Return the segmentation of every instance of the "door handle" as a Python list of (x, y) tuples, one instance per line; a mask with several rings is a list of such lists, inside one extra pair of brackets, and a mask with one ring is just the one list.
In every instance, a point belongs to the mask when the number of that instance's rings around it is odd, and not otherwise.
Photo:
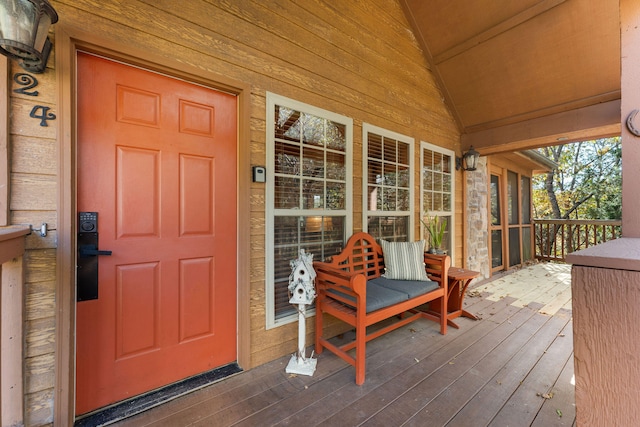
[(82, 258), (101, 255), (109, 256), (112, 255), (112, 251), (108, 250), (100, 250), (94, 245), (81, 245), (79, 248), (79, 256)]

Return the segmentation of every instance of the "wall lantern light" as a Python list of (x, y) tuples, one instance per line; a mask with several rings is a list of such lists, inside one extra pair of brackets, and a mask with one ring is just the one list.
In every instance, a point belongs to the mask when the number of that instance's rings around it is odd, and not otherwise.
[(478, 160), (480, 155), (481, 154), (474, 150), (472, 145), (469, 150), (463, 154), (462, 158), (456, 156), (456, 170), (459, 170), (461, 168), (466, 171), (472, 171), (476, 170)]
[(0, 5), (0, 53), (10, 58), (17, 60), (24, 70), (35, 73), (42, 73), (45, 69), (51, 47), (51, 43), (47, 37), (50, 26), (58, 21), (58, 15), (47, 0), (1, 0)]

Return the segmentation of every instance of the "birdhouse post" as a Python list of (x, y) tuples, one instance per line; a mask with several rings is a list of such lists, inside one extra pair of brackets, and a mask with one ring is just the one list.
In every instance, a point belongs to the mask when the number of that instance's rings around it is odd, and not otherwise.
[(314, 283), (316, 274), (312, 264), (313, 254), (306, 254), (304, 249), (301, 249), (298, 258), (290, 262), (292, 271), (289, 277), (289, 284), (288, 288), (290, 297), (290, 304), (297, 305), (298, 317), (298, 349), (296, 354), (292, 355), (289, 363), (286, 368), (286, 373), (292, 373), (312, 376), (316, 368), (317, 360), (313, 358), (313, 354), (307, 359), (305, 355), (306, 352), (305, 347), (306, 327), (305, 320), (306, 306), (312, 304), (315, 297), (315, 290)]

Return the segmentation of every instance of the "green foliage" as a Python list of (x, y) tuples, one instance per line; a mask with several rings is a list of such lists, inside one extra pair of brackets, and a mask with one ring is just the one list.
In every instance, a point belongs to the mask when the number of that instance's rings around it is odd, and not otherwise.
[(447, 220), (444, 218), (440, 218), (436, 215), (432, 216), (428, 215), (423, 219), (421, 221), (427, 230), (429, 234), (430, 248), (441, 249), (443, 239), (447, 224)]
[(558, 164), (558, 169), (534, 178), (534, 190), (533, 194), (534, 214), (536, 218), (593, 219), (621, 219), (621, 146), (619, 137), (615, 137), (542, 148), (538, 151)]

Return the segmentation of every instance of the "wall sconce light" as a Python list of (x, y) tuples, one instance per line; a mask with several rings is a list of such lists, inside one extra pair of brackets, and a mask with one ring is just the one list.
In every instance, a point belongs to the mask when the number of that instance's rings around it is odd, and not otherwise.
[(47, 0), (5, 0), (0, 2), (0, 53), (17, 61), (25, 70), (35, 73), (42, 73), (45, 69), (52, 44), (47, 37), (50, 26), (58, 21), (58, 15)]
[(465, 153), (464, 153), (462, 157), (456, 157), (456, 170), (459, 170), (461, 168), (466, 171), (472, 171), (476, 170), (478, 160), (480, 155), (481, 154), (474, 150), (472, 145), (469, 150)]

